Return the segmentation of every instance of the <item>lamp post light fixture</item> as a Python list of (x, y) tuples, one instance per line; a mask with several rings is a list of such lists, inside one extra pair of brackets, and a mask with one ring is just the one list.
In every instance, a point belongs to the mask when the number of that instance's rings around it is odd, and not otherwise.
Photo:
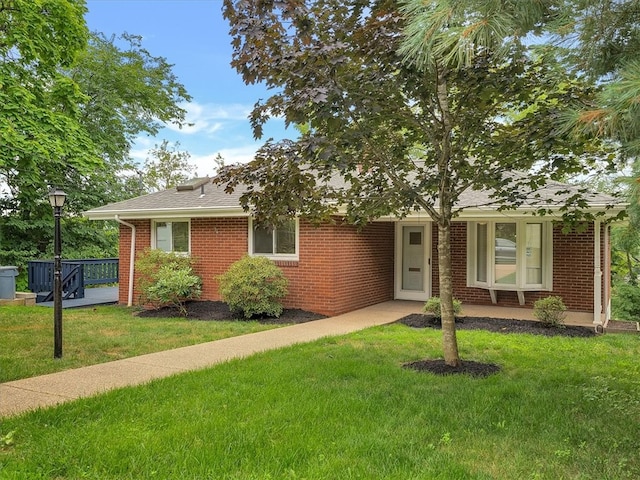
[(49, 193), (49, 200), (54, 212), (55, 231), (54, 236), (54, 358), (62, 358), (62, 273), (61, 250), (61, 230), (60, 225), (61, 211), (66, 199), (66, 195), (64, 191), (58, 188), (52, 188)]

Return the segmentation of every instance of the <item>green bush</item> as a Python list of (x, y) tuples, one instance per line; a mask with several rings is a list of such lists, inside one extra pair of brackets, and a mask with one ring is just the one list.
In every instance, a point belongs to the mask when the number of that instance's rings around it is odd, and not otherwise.
[(139, 275), (138, 286), (140, 292), (140, 303), (149, 304), (156, 308), (169, 305), (177, 307), (182, 315), (186, 315), (185, 301), (199, 298), (201, 294), (201, 279), (193, 273), (193, 266), (196, 260), (191, 257), (154, 249), (147, 249), (136, 259), (136, 269)]
[(544, 324), (550, 326), (558, 327), (563, 325), (567, 309), (561, 297), (559, 296), (550, 296), (537, 300), (534, 304), (533, 316)]
[[(431, 314), (437, 319), (441, 319), (441, 305), (440, 298), (436, 296), (428, 299), (423, 308), (423, 312)], [(462, 308), (462, 302), (454, 298), (453, 301), (454, 316), (460, 315)]]
[(241, 313), (246, 318), (250, 318), (254, 315), (262, 315), (279, 317), (283, 310), (280, 300), (288, 294), (288, 281), (281, 269), (277, 267), (273, 261), (264, 257), (251, 257), (246, 254), (243, 258), (231, 265), (227, 272), (217, 278), (219, 285), (219, 292), (223, 300), (233, 312)]
[(640, 321), (640, 286), (623, 283), (618, 285), (613, 289), (612, 300), (612, 315), (614, 319), (628, 321)]

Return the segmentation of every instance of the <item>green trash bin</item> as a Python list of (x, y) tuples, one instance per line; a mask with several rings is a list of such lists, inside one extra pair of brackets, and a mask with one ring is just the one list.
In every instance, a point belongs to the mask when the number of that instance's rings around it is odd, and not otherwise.
[(14, 266), (0, 266), (0, 299), (6, 299), (13, 300), (15, 297), (16, 287), (16, 283), (15, 278), (18, 274), (18, 269)]

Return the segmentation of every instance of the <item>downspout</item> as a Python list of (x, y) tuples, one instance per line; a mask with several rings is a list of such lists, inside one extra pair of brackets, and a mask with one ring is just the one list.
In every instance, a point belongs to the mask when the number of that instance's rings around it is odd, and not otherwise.
[(120, 219), (118, 215), (115, 215), (115, 220), (119, 223), (128, 227), (131, 228), (130, 256), (129, 275), (128, 293), (127, 302), (127, 306), (132, 307), (134, 282), (135, 264), (136, 230), (135, 225), (126, 222)]
[(603, 241), (604, 251), (604, 265), (605, 267), (603, 273), (603, 288), (604, 292), (603, 297), (604, 327), (606, 327), (611, 318), (611, 256), (610, 233), (610, 225), (606, 224), (604, 227), (604, 237)]
[(601, 224), (600, 220), (595, 220), (594, 223), (594, 310), (593, 325), (602, 325), (602, 281), (601, 258)]

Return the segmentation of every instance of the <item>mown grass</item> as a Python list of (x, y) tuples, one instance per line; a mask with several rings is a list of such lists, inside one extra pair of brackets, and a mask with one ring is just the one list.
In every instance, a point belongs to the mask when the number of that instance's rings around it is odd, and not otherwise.
[(23, 378), (165, 350), (273, 328), (275, 325), (265, 325), (251, 321), (221, 322), (192, 321), (180, 318), (142, 318), (133, 315), (134, 309), (118, 306), (110, 306), (65, 310), (63, 314), (63, 359), (53, 360), (53, 310), (45, 307), (17, 307), (1, 306), (0, 311), (0, 382)]
[(458, 332), (462, 357), (502, 365), (501, 373), (481, 380), (463, 376), (442, 377), (402, 368), (403, 362), (440, 356), (440, 333), (432, 330), (415, 330), (397, 324), (261, 354), (198, 371), (2, 421), (0, 435), (14, 431), (15, 444), (0, 451), (0, 478), (23, 479), (395, 479), (640, 479), (638, 443), (640, 436), (640, 338), (609, 335), (587, 339), (552, 338), (471, 331)]

